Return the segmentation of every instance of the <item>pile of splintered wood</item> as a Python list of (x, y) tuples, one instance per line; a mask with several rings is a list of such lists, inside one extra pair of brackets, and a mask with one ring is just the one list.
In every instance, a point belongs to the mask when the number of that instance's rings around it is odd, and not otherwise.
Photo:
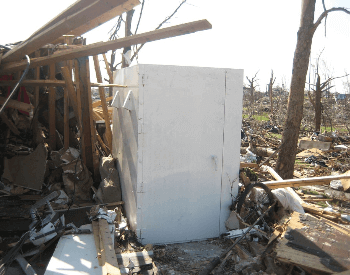
[[(112, 147), (111, 117), (112, 112), (107, 103), (112, 98), (105, 98), (104, 87), (118, 86), (113, 84), (113, 76), (104, 53), (108, 51), (171, 37), (192, 33), (211, 28), (211, 24), (206, 20), (197, 21), (126, 37), (115, 40), (86, 45), (86, 39), (81, 38), (83, 34), (116, 17), (140, 4), (138, 0), (79, 0), (31, 35), (29, 38), (10, 49), (0, 49), (0, 87), (14, 87), (23, 71), (27, 67), (26, 54), (30, 57), (30, 69), (27, 78), (20, 84), (30, 91), (30, 103), (11, 99), (7, 107), (34, 113), (39, 113), (42, 94), (47, 94), (49, 145), (50, 150), (73, 147), (72, 140), (79, 140), (83, 162), (94, 175), (98, 173), (99, 155), (110, 155)], [(59, 86), (64, 92), (64, 111), (62, 127), (58, 125), (56, 96)], [(110, 80), (108, 85), (103, 85), (98, 54), (104, 59)], [(98, 83), (90, 83), (89, 56), (93, 56), (96, 76)], [(8, 113), (4, 113), (1, 117), (12, 131), (18, 133)], [(98, 87), (101, 101), (92, 103), (91, 86)], [(101, 136), (96, 130), (95, 121), (105, 121), (105, 134)], [(6, 94), (0, 95), (0, 105), (6, 101)], [(62, 136), (63, 144), (58, 143)], [(8, 78), (1, 78), (1, 76), (11, 76)], [(75, 120), (72, 127), (72, 116)]]

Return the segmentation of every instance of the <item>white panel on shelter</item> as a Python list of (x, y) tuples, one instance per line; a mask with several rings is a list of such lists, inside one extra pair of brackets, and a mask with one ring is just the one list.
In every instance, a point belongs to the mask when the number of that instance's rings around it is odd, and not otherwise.
[(115, 79), (115, 83), (129, 86), (120, 90), (122, 100), (126, 99), (132, 88), (133, 102), (126, 100), (127, 106), (134, 105), (137, 112), (133, 113), (132, 107), (114, 109), (113, 120), (113, 156), (117, 159), (126, 211), (131, 227), (136, 233), (142, 243), (168, 243), (189, 241), (217, 237), (223, 230), (224, 218), (229, 215), (228, 207), (237, 188), (238, 182), (239, 157), (243, 71), (239, 70), (190, 67), (149, 65), (140, 65), (120, 70)]

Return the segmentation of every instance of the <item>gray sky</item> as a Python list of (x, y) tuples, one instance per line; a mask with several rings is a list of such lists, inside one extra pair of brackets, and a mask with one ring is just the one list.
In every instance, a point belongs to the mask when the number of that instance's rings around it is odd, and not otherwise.
[[(204, 0), (188, 0), (174, 17), (165, 27), (206, 18), (213, 25), (213, 29), (183, 36), (149, 43), (139, 54), (139, 63), (232, 68), (244, 69), (246, 76), (251, 77), (259, 70), (258, 76), (260, 88), (264, 92), (273, 68), (277, 84), (284, 82), (289, 86), (292, 69), (292, 65), (300, 16), (301, 0), (218, 0), (214, 1)], [(12, 0), (2, 4), (2, 10), (7, 12), (0, 17), (0, 22), (3, 27), (0, 44), (4, 44), (25, 39), (48, 21), (75, 1), (71, 0), (50, 1), (44, 0)], [(333, 77), (343, 75), (346, 69), (349, 73), (350, 55), (350, 16), (339, 12), (334, 12), (329, 15), (327, 22), (327, 38), (324, 37), (324, 24), (320, 25), (314, 36), (312, 51), (311, 63), (315, 65), (316, 59), (323, 49), (321, 60), (325, 60), (327, 69)], [(146, 0), (143, 15), (138, 33), (152, 30), (182, 2), (178, 0)], [(117, 20), (113, 20), (84, 35), (89, 43), (105, 41), (109, 38), (108, 32)], [(334, 6), (350, 7), (350, 2), (345, 0), (325, 0), (327, 9)], [(321, 14), (322, 10), (321, 0), (317, 0), (316, 18)], [(336, 82), (336, 88), (337, 92), (343, 92), (342, 80)], [(134, 15), (134, 23), (136, 24), (140, 8), (138, 5)]]

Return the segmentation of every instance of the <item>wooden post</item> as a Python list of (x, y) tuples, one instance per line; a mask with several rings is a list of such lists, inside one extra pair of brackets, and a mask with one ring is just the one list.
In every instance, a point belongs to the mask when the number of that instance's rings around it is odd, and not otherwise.
[[(56, 91), (54, 87), (49, 87), (49, 145), (52, 151), (56, 149), (56, 127), (55, 123), (56, 117), (55, 118), (56, 96)], [(49, 67), (49, 76), (51, 80), (55, 80), (55, 64), (51, 63)]]
[[(35, 99), (34, 103), (34, 107), (37, 108), (39, 104), (39, 92), (40, 88), (39, 86), (35, 86), (34, 91)], [(35, 70), (35, 78), (36, 80), (40, 80), (40, 67), (36, 67)], [(40, 57), (40, 51), (36, 51), (35, 54), (35, 58)]]
[(78, 70), (78, 77), (80, 80), (80, 96), (81, 106), (82, 128), (81, 134), (82, 142), (82, 147), (84, 159), (83, 160), (87, 167), (91, 171), (96, 172), (96, 167), (94, 159), (96, 157), (94, 144), (95, 140), (95, 130), (93, 126), (92, 115), (92, 105), (90, 80), (89, 71), (89, 62), (88, 57), (83, 57), (79, 58), (78, 57), (76, 70)]
[(66, 151), (69, 147), (69, 105), (68, 92), (67, 88), (64, 88), (64, 148)]
[[(109, 117), (107, 104), (106, 99), (105, 92), (103, 87), (99, 87), (99, 91), (101, 102), (102, 107), (103, 111), (103, 115), (105, 120), (106, 128), (106, 132), (107, 146), (110, 148), (112, 148), (112, 138), (111, 125)], [(96, 74), (96, 77), (99, 83), (102, 83), (102, 77), (99, 63), (98, 56), (93, 56)]]

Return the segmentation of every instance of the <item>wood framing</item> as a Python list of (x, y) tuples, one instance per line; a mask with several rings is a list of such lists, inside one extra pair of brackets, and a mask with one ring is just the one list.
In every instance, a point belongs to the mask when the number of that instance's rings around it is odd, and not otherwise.
[[(111, 125), (109, 117), (107, 103), (104, 89), (103, 87), (99, 87), (99, 92), (101, 100), (102, 109), (103, 111), (103, 115), (105, 120), (106, 130), (106, 134), (107, 144), (109, 148), (112, 148), (112, 138)], [(94, 63), (97, 81), (100, 82), (102, 82), (102, 77), (99, 62), (97, 54), (96, 56), (93, 56)]]
[[(38, 66), (46, 65), (52, 62), (57, 62), (87, 56), (97, 55), (111, 50), (120, 49), (129, 46), (159, 40), (166, 38), (178, 36), (212, 28), (211, 24), (206, 20), (200, 20), (198, 21), (192, 22), (161, 29), (119, 39), (105, 42), (101, 42), (88, 45), (78, 48), (61, 51), (49, 56), (36, 58), (32, 59), (30, 66), (32, 68)], [(26, 61), (22, 61), (18, 62), (14, 62), (5, 64), (2, 63), (0, 67), (0, 73), (19, 71), (24, 69), (27, 65)]]
[[(109, 12), (117, 6), (122, 6), (128, 0), (118, 0), (112, 1), (100, 0), (96, 0), (91, 3), (82, 7), (75, 13), (62, 19), (56, 23), (45, 29), (41, 31), (34, 36), (28, 39), (11, 50), (2, 56), (2, 63), (14, 61), (22, 59), (24, 56), (33, 52), (39, 48), (45, 45), (66, 34), (74, 34), (69, 32), (77, 28), (80, 28), (86, 24), (89, 25), (89, 21), (93, 20), (97, 17)], [(124, 8), (120, 7), (119, 12), (125, 12)], [(126, 7), (132, 8), (134, 5), (127, 5)]]

